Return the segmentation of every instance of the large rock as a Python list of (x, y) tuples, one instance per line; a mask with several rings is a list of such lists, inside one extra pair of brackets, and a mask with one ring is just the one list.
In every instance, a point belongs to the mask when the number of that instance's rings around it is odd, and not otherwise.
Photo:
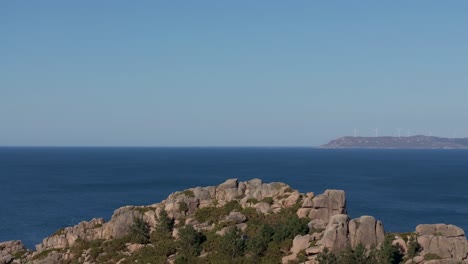
[(282, 263), (285, 264), (289, 263), (296, 260), (297, 256), (300, 251), (304, 250), (309, 247), (311, 238), (313, 236), (309, 235), (307, 235), (301, 236), (303, 235), (298, 235), (293, 239), (293, 244), (290, 250), (291, 254), (282, 258)]
[(26, 249), (24, 245), (21, 241), (17, 240), (12, 241), (0, 242), (0, 264), (8, 264), (12, 262), (14, 258), (13, 255), (18, 252), (22, 251), (26, 251)]
[(449, 237), (456, 237), (465, 236), (464, 230), (454, 225), (440, 224), (421, 224), (416, 227), (416, 233), (419, 235), (429, 235)]
[[(340, 190), (327, 190), (322, 194), (317, 196), (312, 199), (312, 207), (309, 213), (309, 218), (314, 219), (321, 219), (327, 223), (331, 216), (339, 214), (346, 214), (346, 200), (344, 191)], [(306, 206), (310, 206), (310, 204), (306, 204)]]
[(329, 220), (329, 222), (326, 229), (325, 229), (323, 237), (317, 242), (317, 245), (322, 245), (328, 248), (332, 252), (339, 252), (345, 249), (349, 245), (348, 236), (348, 227), (349, 219), (348, 215), (344, 214), (338, 214), (332, 216)]
[(113, 239), (117, 238), (121, 238), (127, 235), (130, 231), (130, 229), (134, 222), (134, 219), (142, 216), (141, 212), (135, 210), (135, 206), (126, 206), (120, 208), (115, 211), (110, 221), (104, 225), (102, 238), (107, 239), (113, 238)]
[(352, 219), (349, 223), (349, 233), (350, 243), (351, 247), (355, 247), (360, 243), (367, 247), (374, 245), (376, 246), (384, 241), (385, 235), (383, 225), (381, 221), (377, 221), (374, 217), (370, 216), (362, 216), (356, 219)]
[(80, 238), (86, 241), (89, 241), (101, 238), (103, 238), (103, 228), (104, 220), (100, 218), (89, 221), (85, 221), (81, 222), (77, 225), (71, 227), (67, 227), (58, 231), (54, 234), (44, 239), (42, 243), (36, 246), (36, 250), (40, 252), (44, 250), (53, 248), (58, 249), (69, 247), (73, 245), (78, 238)]
[(464, 231), (460, 228), (452, 225), (438, 224), (429, 225), (425, 224), (416, 226), (416, 232), (418, 236), (417, 240), (421, 247), (422, 248), (421, 255), (431, 254), (435, 254), (442, 259), (450, 259), (456, 261), (461, 261), (467, 259), (468, 255), (468, 243), (464, 234)]

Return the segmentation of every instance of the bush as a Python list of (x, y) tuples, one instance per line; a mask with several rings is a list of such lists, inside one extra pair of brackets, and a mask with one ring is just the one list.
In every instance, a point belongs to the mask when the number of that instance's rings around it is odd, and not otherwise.
[(307, 234), (309, 230), (308, 225), (309, 220), (305, 218), (300, 218), (295, 214), (290, 216), (277, 224), (275, 227), (275, 233), (273, 236), (273, 240), (280, 241), (287, 239), (293, 239), (297, 235), (303, 235)]
[(428, 261), (431, 260), (437, 260), (442, 258), (436, 254), (432, 253), (429, 253), (424, 255), (424, 260)]
[(206, 241), (206, 237), (201, 233), (195, 230), (191, 224), (179, 229), (179, 239), (176, 244), (178, 248), (178, 254), (183, 257), (180, 261), (183, 259), (190, 259), (191, 257), (198, 256), (201, 252), (202, 248), (202, 244)]
[(227, 203), (222, 207), (206, 207), (199, 209), (196, 211), (194, 216), (197, 221), (201, 223), (206, 222), (210, 223), (217, 222), (227, 215), (231, 212), (236, 210), (237, 211), (242, 211), (242, 208), (238, 201), (231, 201)]
[(182, 192), (185, 196), (190, 197), (195, 197), (194, 192), (191, 190), (186, 190)]
[(421, 247), (419, 243), (417, 241), (417, 237), (416, 235), (412, 235), (408, 237), (407, 250), (407, 257), (410, 259), (415, 258), (413, 257), (417, 256), (421, 249)]
[(246, 244), (245, 240), (241, 238), (241, 236), (240, 232), (237, 228), (233, 227), (235, 228), (230, 228), (225, 234), (225, 235), (221, 237), (220, 242), (219, 248), (218, 248), (220, 253), (229, 257), (230, 258), (235, 259), (235, 258), (243, 256), (246, 248)]
[(182, 201), (178, 203), (179, 210), (180, 212), (184, 212), (184, 213), (188, 211), (188, 209), (189, 209), (187, 204), (184, 202)]
[(255, 198), (250, 198), (248, 199), (247, 199), (246, 203), (253, 204), (257, 204), (259, 201)]
[(262, 202), (264, 202), (270, 205), (272, 205), (274, 201), (272, 197), (264, 197), (262, 200)]
[(247, 247), (252, 254), (252, 255), (257, 256), (263, 256), (265, 251), (268, 249), (268, 245), (272, 240), (275, 230), (270, 226), (266, 224), (263, 224), (259, 229), (256, 235), (249, 240), (247, 244)]
[(161, 210), (159, 217), (159, 221), (155, 229), (155, 230), (151, 235), (151, 240), (154, 241), (158, 240), (158, 238), (163, 237), (171, 237), (174, 226), (174, 219), (170, 218), (165, 210)]
[(131, 227), (130, 238), (130, 242), (134, 243), (145, 244), (149, 242), (149, 237), (150, 239), (149, 232), (149, 227), (142, 217), (136, 217), (135, 216), (133, 225)]

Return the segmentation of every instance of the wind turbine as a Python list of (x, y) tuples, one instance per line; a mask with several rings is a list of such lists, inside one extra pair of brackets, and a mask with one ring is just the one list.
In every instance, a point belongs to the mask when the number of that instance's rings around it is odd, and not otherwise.
[(374, 128), (376, 129), (372, 129), (372, 131), (375, 131), (375, 137), (378, 137), (379, 132), (378, 128)]
[(401, 135), (402, 128), (396, 128), (396, 129), (398, 132), (398, 136), (400, 139)]
[(355, 127), (353, 131), (354, 133), (354, 137), (357, 137), (358, 131)]

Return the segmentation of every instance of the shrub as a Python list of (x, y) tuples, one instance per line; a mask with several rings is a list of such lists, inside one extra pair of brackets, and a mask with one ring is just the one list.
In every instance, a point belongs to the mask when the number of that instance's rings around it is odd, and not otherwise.
[(142, 217), (136, 217), (135, 216), (133, 225), (131, 227), (130, 238), (130, 242), (135, 243), (145, 244), (149, 242), (149, 237), (150, 239), (149, 232), (149, 227)]
[(240, 232), (237, 228), (233, 227), (235, 228), (230, 228), (225, 234), (225, 235), (221, 237), (219, 246), (218, 248), (220, 253), (227, 256), (231, 258), (235, 258), (243, 256), (244, 252), (246, 248), (246, 244), (245, 240), (241, 238), (241, 236)]
[(182, 192), (185, 196), (190, 197), (195, 197), (194, 192), (191, 190), (186, 190)]
[(255, 198), (248, 198), (246, 202), (250, 204), (257, 204), (259, 201)]
[(297, 235), (303, 235), (307, 234), (309, 230), (307, 225), (309, 220), (305, 218), (300, 218), (295, 214), (288, 217), (278, 223), (275, 227), (275, 233), (272, 238), (277, 241), (281, 241), (289, 238), (290, 239), (294, 238)]
[(329, 251), (329, 249), (325, 247), (323, 251), (317, 255), (317, 259), (316, 259), (319, 264), (336, 264), (337, 262), (337, 258), (335, 254)]
[(149, 211), (153, 211), (155, 209), (151, 207), (144, 206), (142, 207), (135, 207), (134, 209), (142, 214), (144, 214)]
[(264, 197), (262, 200), (262, 202), (264, 202), (270, 205), (272, 205), (274, 201), (272, 197)]
[(178, 251), (179, 255), (183, 257), (180, 261), (183, 259), (190, 259), (191, 257), (198, 256), (201, 252), (202, 248), (202, 244), (206, 241), (206, 237), (201, 233), (195, 230), (192, 225), (188, 225), (183, 228), (179, 229), (179, 239), (177, 242)]
[(412, 235), (408, 237), (407, 248), (407, 257), (410, 259), (415, 258), (413, 257), (417, 256), (421, 249), (421, 247), (419, 243), (417, 241), (417, 237), (416, 235)]
[(429, 253), (424, 255), (424, 260), (428, 261), (431, 260), (437, 260), (442, 258), (436, 254), (432, 253)]
[(189, 209), (187, 204), (184, 202), (182, 201), (178, 203), (179, 210), (180, 212), (184, 212), (184, 213), (188, 211), (188, 209)]
[(202, 223), (202, 222), (206, 222), (211, 223), (216, 222), (220, 220), (231, 212), (236, 210), (237, 211), (242, 211), (242, 208), (238, 201), (230, 201), (223, 206), (221, 207), (206, 207), (199, 209), (196, 211), (194, 216), (196, 220)]
[(249, 240), (247, 244), (247, 247), (252, 254), (252, 255), (257, 256), (263, 256), (268, 247), (268, 245), (272, 240), (275, 230), (270, 226), (266, 224), (263, 224), (259, 229), (256, 235)]

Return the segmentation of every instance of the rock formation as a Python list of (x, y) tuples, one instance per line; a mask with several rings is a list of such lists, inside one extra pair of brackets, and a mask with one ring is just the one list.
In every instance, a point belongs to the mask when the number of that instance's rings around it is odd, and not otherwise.
[[(114, 262), (124, 263), (133, 255), (152, 247), (157, 247), (158, 243), (149, 245), (141, 242), (130, 242), (125, 239), (134, 232), (135, 220), (140, 221), (151, 235), (158, 234), (161, 224), (169, 219), (175, 223), (170, 235), (172, 240), (178, 240), (186, 231), (181, 230), (186, 226), (191, 226), (195, 230), (201, 232), (211, 232), (219, 236), (225, 236), (235, 227), (242, 233), (249, 232), (250, 218), (254, 213), (262, 216), (265, 220), (287, 210), (297, 219), (306, 221), (309, 232), (291, 236), (289, 252), (285, 252), (277, 261), (285, 263), (292, 261), (300, 261), (310, 264), (316, 263), (317, 256), (326, 248), (331, 252), (338, 253), (349, 248), (354, 248), (361, 245), (368, 249), (381, 245), (385, 238), (384, 225), (370, 215), (352, 219), (347, 215), (345, 192), (340, 190), (328, 190), (316, 196), (312, 192), (303, 194), (283, 183), (263, 183), (259, 178), (240, 183), (237, 179), (230, 179), (218, 186), (198, 187), (173, 193), (162, 202), (147, 206), (127, 206), (117, 209), (110, 220), (106, 222), (100, 218), (61, 229), (45, 239), (37, 246), (35, 251), (28, 251), (20, 241), (9, 241), (0, 243), (0, 264), (21, 263), (97, 263), (98, 256), (105, 258), (107, 253), (103, 249), (115, 248), (123, 258)], [(463, 230), (455, 226), (442, 224), (417, 226), (414, 234), (421, 249), (411, 261), (428, 264), (441, 263), (468, 263), (468, 244)], [(407, 253), (409, 241), (401, 236), (395, 235), (393, 243), (398, 245), (402, 253)], [(179, 253), (170, 251), (165, 261), (172, 263)], [(200, 259), (211, 252), (201, 252)], [(253, 239), (246, 235), (242, 235), (243, 240)]]

